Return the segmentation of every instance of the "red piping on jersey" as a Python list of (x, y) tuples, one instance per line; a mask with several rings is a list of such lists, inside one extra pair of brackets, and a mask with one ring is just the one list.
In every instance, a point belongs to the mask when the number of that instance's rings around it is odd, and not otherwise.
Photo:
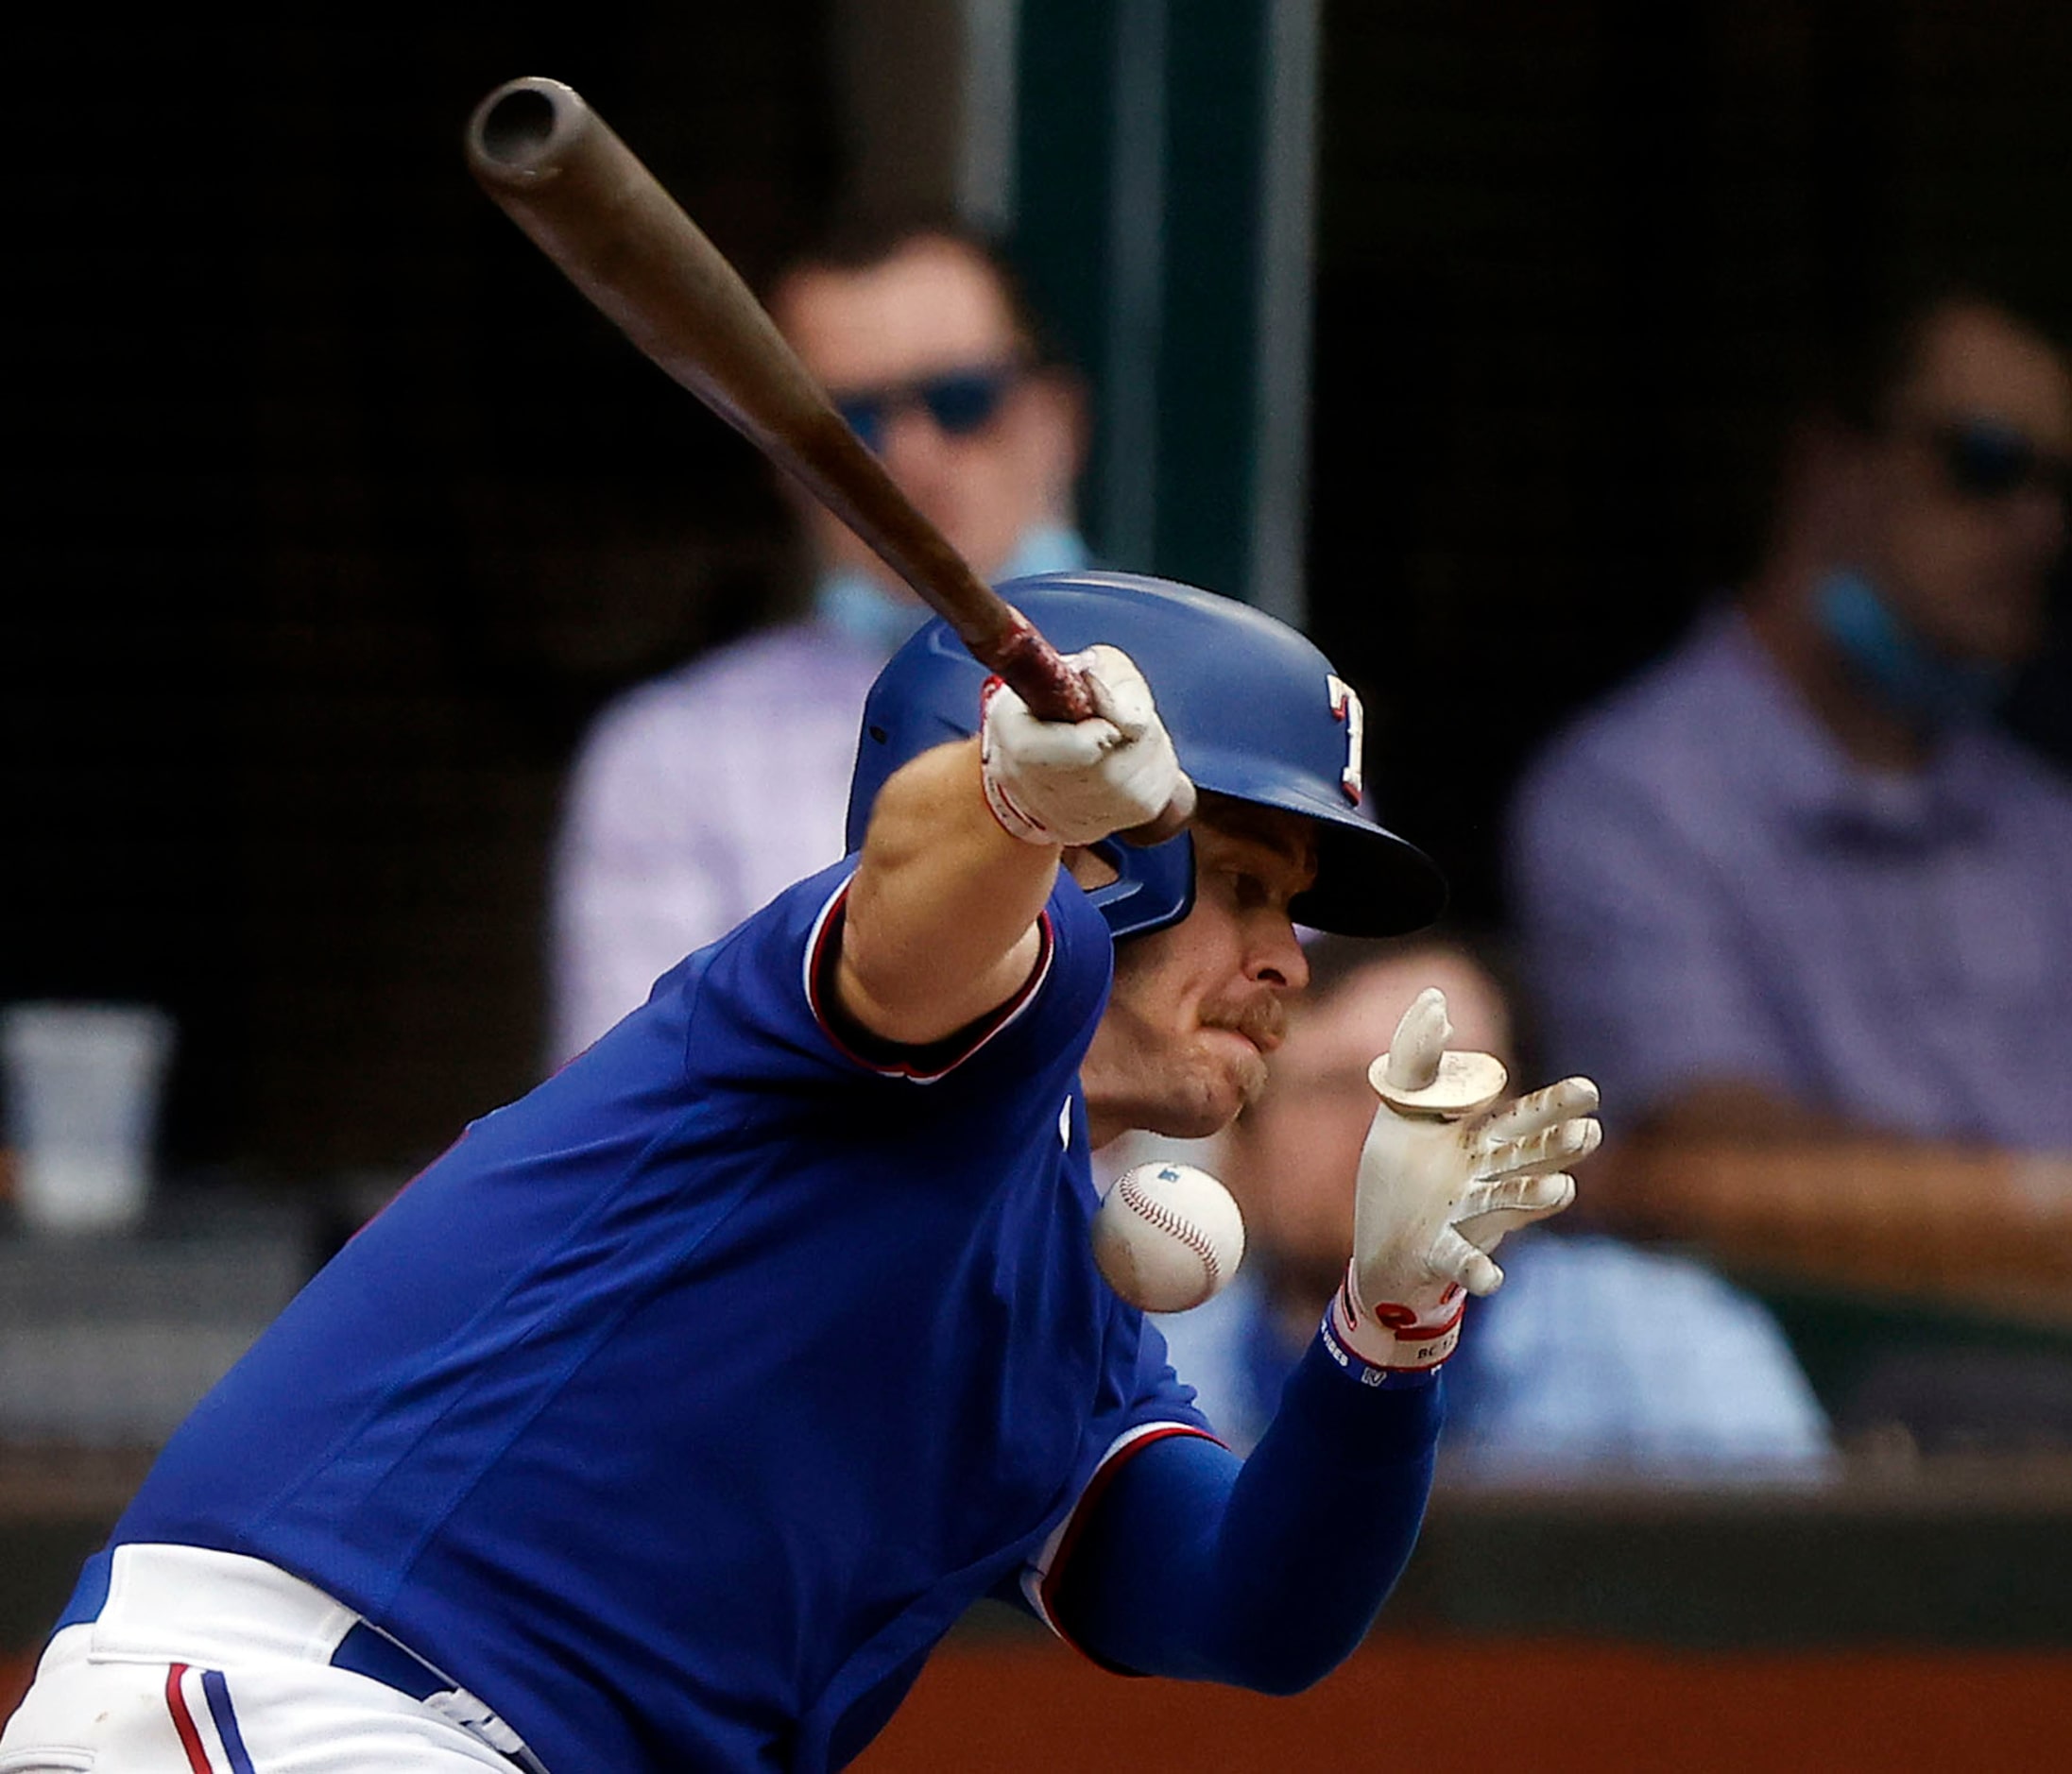
[(1051, 915), (1047, 908), (1038, 914), (1039, 954), (1029, 977), (1018, 992), (975, 1027), (970, 1042), (946, 1062), (924, 1070), (909, 1063), (882, 1064), (859, 1053), (843, 1039), (823, 1009), (824, 977), (833, 959), (835, 936), (842, 927), (850, 882), (845, 881), (822, 911), (812, 934), (806, 966), (806, 983), (810, 1008), (818, 1026), (837, 1051), (858, 1066), (881, 1076), (904, 1077), (922, 1083), (936, 1082), (968, 1061), (1019, 1015), (1040, 989), (1049, 973), (1056, 947)]
[(1136, 1675), (1139, 1673), (1110, 1663), (1081, 1644), (1066, 1629), (1054, 1605), (1059, 1578), (1079, 1542), (1095, 1505), (1125, 1464), (1147, 1447), (1174, 1436), (1192, 1436), (1223, 1445), (1218, 1438), (1190, 1424), (1169, 1424), (1154, 1427), (1127, 1441), (1097, 1468), (1075, 1504), (1062, 1539), (1038, 1586), (1043, 1614), (1052, 1628), (1066, 1644), (1098, 1666), (1114, 1674)]

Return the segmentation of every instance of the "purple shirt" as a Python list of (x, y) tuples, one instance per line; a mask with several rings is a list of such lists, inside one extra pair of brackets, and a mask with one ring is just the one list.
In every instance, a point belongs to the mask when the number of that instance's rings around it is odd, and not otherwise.
[(1749, 1080), (1902, 1134), (1975, 1140), (2024, 1150), (2072, 1150), (2072, 785), (2007, 735), (1984, 725), (1950, 730), (1918, 774), (1870, 773), (1849, 759), (1763, 654), (1737, 612), (1713, 612), (1676, 651), (1564, 732), (1527, 775), (1513, 810), (1508, 858), (1528, 976), (1552, 1066), (1595, 1076), (1615, 1117), (1634, 1118), (1678, 1089), (1707, 1080)]
[[(549, 1056), (557, 1063), (573, 1056), (646, 999), (653, 982), (683, 957), (725, 934), (796, 881), (840, 860), (861, 713), (868, 690), (890, 655), (930, 612), (858, 571), (829, 573), (815, 588), (815, 616), (744, 638), (625, 693), (605, 709), (587, 735), (571, 775), (553, 863)], [(1086, 544), (1069, 525), (1043, 521), (1021, 536), (999, 577), (1073, 570), (1087, 564)]]
[(827, 623), (800, 622), (748, 637), (629, 691), (606, 708), (587, 737), (571, 777), (554, 866), (551, 1057), (566, 1060), (646, 1000), (653, 982), (686, 955), (728, 931), (788, 886), (842, 858), (845, 817), (862, 706), (885, 655)]

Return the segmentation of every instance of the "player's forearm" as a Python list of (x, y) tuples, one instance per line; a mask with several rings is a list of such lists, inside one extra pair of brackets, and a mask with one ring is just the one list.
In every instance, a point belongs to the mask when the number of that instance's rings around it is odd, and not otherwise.
[(916, 759), (892, 777), (878, 798), (848, 899), (839, 977), (845, 1008), (877, 1034), (916, 1045), (947, 1036), (1003, 1002), (1024, 984), (1037, 953), (1036, 922), (1055, 880), (1059, 851), (1009, 837), (986, 805), (981, 787), (977, 740), (945, 745)]
[(1379, 1390), (1360, 1386), (1314, 1346), (1291, 1378), (1276, 1419), (1246, 1462), (1196, 1437), (1154, 1443), (1121, 1472), (1100, 1501), (1062, 1577), (1057, 1606), (1062, 1624), (1097, 1658), (1140, 1673), (1209, 1680), (1271, 1693), (1294, 1693), (1321, 1680), (1357, 1647), (1411, 1556), (1429, 1493), (1442, 1409), (1438, 1385), (1421, 1378)]

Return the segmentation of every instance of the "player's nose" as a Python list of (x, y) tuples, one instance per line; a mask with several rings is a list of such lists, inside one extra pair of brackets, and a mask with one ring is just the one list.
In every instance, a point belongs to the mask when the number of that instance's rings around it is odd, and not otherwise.
[(1276, 985), (1291, 992), (1304, 990), (1310, 980), (1309, 961), (1292, 923), (1284, 914), (1276, 914), (1257, 920), (1258, 930), (1252, 941), (1246, 976), (1257, 982)]

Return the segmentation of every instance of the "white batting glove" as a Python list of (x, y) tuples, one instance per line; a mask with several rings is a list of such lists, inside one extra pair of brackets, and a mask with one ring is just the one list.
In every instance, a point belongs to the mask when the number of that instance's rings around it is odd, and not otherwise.
[(1085, 844), (1152, 821), (1187, 784), (1143, 675), (1126, 655), (1113, 646), (1096, 645), (1065, 659), (1083, 675), (1098, 713), (1079, 723), (1038, 722), (1017, 692), (996, 676), (982, 692), (981, 745), (982, 777), (986, 800), (1002, 827), (1015, 837), (1036, 844)]
[(1559, 1212), (1573, 1201), (1574, 1184), (1564, 1168), (1588, 1155), (1601, 1142), (1597, 1088), (1587, 1078), (1571, 1078), (1492, 1110), (1507, 1085), (1506, 1070), (1492, 1055), (1445, 1050), (1450, 1033), (1443, 993), (1430, 988), (1407, 1010), (1386, 1052), (1370, 1066), (1369, 1080), (1381, 1097), (1360, 1159), (1352, 1262), (1326, 1322), (1332, 1339), (1372, 1369), (1402, 1371), (1435, 1367), (1455, 1350), (1466, 1294), (1488, 1295), (1503, 1278), (1491, 1254), (1506, 1233)]

